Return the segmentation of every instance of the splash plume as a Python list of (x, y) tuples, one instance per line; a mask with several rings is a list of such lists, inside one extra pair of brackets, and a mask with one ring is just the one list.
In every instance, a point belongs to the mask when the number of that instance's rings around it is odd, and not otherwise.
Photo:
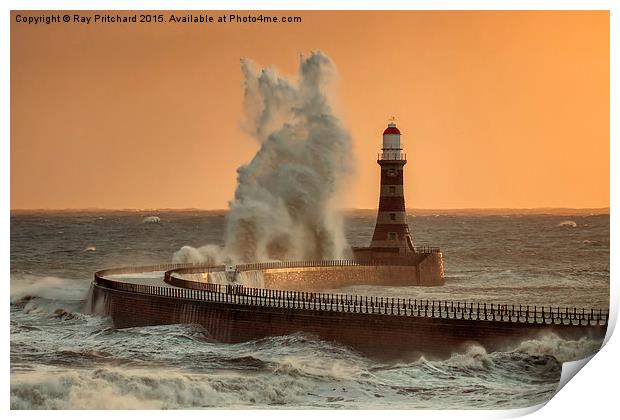
[(260, 143), (260, 148), (252, 160), (237, 170), (238, 185), (226, 219), (225, 242), (223, 249), (208, 245), (198, 249), (184, 247), (174, 255), (174, 261), (220, 262), (224, 261), (243, 262), (274, 260), (323, 259), (343, 258), (351, 252), (344, 235), (341, 217), (336, 210), (338, 192), (351, 169), (351, 140), (348, 132), (333, 111), (329, 101), (329, 85), (335, 74), (335, 68), (328, 56), (321, 52), (313, 52), (306, 58), (300, 57), (298, 80), (294, 82), (280, 75), (273, 69), (259, 69), (249, 60), (241, 60), (241, 66), (244, 77), (246, 128)]

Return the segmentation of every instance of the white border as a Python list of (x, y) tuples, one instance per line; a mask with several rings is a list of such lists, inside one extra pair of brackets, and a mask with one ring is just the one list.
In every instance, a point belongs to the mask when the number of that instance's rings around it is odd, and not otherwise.
[[(52, 1), (7, 0), (3, 2), (4, 16), (2, 20), (2, 64), (1, 68), (2, 86), (2, 154), (0, 152), (2, 181), (2, 206), (4, 221), (1, 226), (3, 254), (2, 267), (5, 295), (4, 302), (9, 302), (9, 234), (10, 196), (9, 192), (10, 136), (9, 120), (10, 100), (9, 90), (10, 36), (10, 10), (43, 10), (47, 9), (70, 10), (236, 10), (335, 10), (373, 10), (379, 8), (387, 10), (409, 9), (422, 10), (565, 10), (570, 9), (611, 10), (611, 101), (610, 105), (611, 129), (610, 133), (611, 185), (610, 205), (611, 209), (611, 272), (612, 324), (616, 323), (618, 308), (618, 289), (614, 266), (618, 261), (618, 249), (612, 245), (618, 237), (618, 182), (619, 176), (617, 164), (618, 154), (617, 121), (614, 117), (618, 115), (618, 86), (617, 81), (618, 67), (618, 5), (612, 0), (515, 0), (511, 1), (477, 0), (462, 1), (456, 0), (432, 1), (428, 0), (410, 1), (385, 0), (380, 2), (359, 0), (355, 2), (315, 0), (298, 1), (293, 4), (289, 1), (247, 1), (235, 0), (224, 2), (165, 1), (161, 0), (146, 1), (96, 0), (87, 2), (74, 0)], [(571, 381), (541, 410), (535, 412), (531, 418), (560, 417), (564, 419), (581, 419), (588, 417), (607, 418), (617, 407), (615, 391), (618, 380), (618, 362), (614, 356), (619, 347), (617, 338), (610, 339), (607, 344), (582, 371), (577, 379)], [(356, 412), (351, 414), (365, 418), (378, 417), (403, 418), (413, 416), (424, 418), (502, 418), (523, 415), (533, 411), (536, 407), (520, 410), (476, 411), (422, 411)], [(226, 417), (242, 415), (246, 412), (211, 411), (207, 413), (190, 411), (172, 413), (164, 412), (123, 412), (119, 413), (70, 411), (66, 412), (40, 412), (35, 414), (58, 418), (91, 416), (103, 418), (110, 415), (155, 417), (166, 416)], [(347, 415), (339, 412), (287, 411), (253, 411), (250, 415), (262, 418), (289, 420), (291, 416), (305, 418)], [(9, 410), (9, 316), (6, 310), (2, 325), (5, 338), (2, 342), (5, 359), (4, 377), (1, 394), (4, 409)], [(35, 412), (14, 411), (9, 414), (16, 417), (30, 418)]]

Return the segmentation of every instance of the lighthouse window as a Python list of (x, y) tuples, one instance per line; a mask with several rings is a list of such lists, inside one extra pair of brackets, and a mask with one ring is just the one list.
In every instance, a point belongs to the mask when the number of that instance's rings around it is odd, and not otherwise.
[(395, 232), (389, 232), (388, 235), (389, 240), (396, 240), (397, 238), (397, 233)]
[(396, 170), (394, 169), (388, 169), (388, 176), (395, 176), (396, 174)]
[(389, 216), (391, 221), (395, 221), (396, 219), (396, 214), (394, 213), (390, 213)]
[(390, 186), (389, 188), (389, 192), (391, 195), (395, 195), (396, 191), (396, 187), (394, 186)]

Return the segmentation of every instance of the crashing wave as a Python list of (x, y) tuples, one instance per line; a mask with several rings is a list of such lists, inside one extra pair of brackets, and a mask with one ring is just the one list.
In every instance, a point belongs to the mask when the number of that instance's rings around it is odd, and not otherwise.
[(16, 303), (30, 300), (34, 298), (41, 298), (49, 300), (76, 301), (83, 300), (89, 287), (90, 282), (66, 279), (49, 276), (43, 277), (26, 275), (28, 276), (12, 276), (11, 280), (10, 295), (11, 303)]
[(578, 340), (565, 340), (552, 333), (548, 333), (536, 339), (528, 340), (521, 342), (515, 351), (533, 356), (552, 356), (561, 363), (571, 361), (579, 360), (590, 356), (600, 350), (603, 341), (595, 340), (584, 337)]
[(244, 75), (246, 128), (260, 144), (260, 148), (250, 162), (237, 169), (237, 186), (234, 197), (229, 204), (230, 210), (226, 216), (225, 245), (218, 253), (212, 248), (193, 248), (185, 247), (175, 254), (173, 262), (201, 262), (206, 259), (222, 259), (236, 263), (279, 260), (341, 259), (350, 255), (351, 251), (346, 239), (341, 215), (337, 210), (340, 191), (346, 186), (345, 179), (352, 172), (351, 137), (344, 125), (332, 109), (330, 98), (336, 68), (328, 56), (320, 52), (313, 52), (307, 57), (300, 57), (298, 80), (284, 77), (272, 68), (260, 69), (248, 60), (241, 60), (242, 71)]

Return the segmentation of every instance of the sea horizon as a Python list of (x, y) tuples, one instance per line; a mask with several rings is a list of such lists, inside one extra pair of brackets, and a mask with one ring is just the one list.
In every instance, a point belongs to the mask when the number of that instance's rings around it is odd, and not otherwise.
[[(539, 215), (546, 214), (559, 215), (610, 214), (610, 207), (492, 207), (481, 207), (477, 208), (406, 208), (407, 215), (416, 214), (424, 216), (429, 215), (512, 215)], [(217, 214), (227, 213), (230, 209), (213, 209), (188, 207), (184, 208), (106, 208), (89, 207), (85, 208), (10, 208), (11, 215), (18, 214), (60, 213), (67, 214), (110, 213), (128, 213), (161, 212), (176, 213), (201, 212)], [(377, 208), (341, 208), (337, 210), (342, 213), (377, 213)]]

